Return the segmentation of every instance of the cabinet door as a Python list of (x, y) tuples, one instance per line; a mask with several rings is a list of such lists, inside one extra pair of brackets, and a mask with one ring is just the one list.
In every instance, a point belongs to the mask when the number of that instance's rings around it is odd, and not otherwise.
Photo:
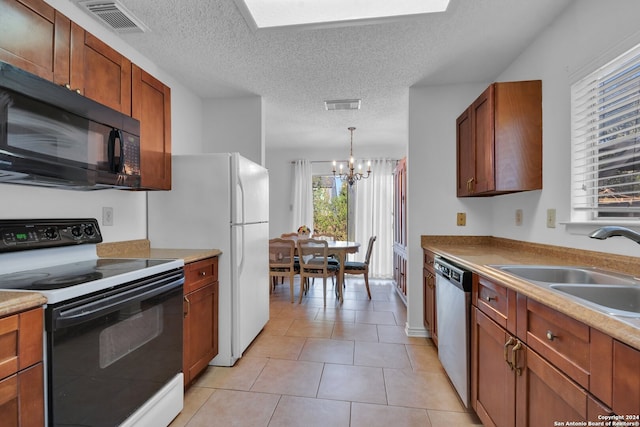
[(44, 375), (42, 361), (26, 370), (21, 371), (18, 375), (18, 386), (20, 414), (20, 427), (40, 427), (44, 425)]
[(457, 119), (456, 122), (457, 134), (456, 132), (457, 143), (456, 147), (457, 153), (457, 196), (460, 197), (466, 196), (471, 194), (475, 178), (475, 148), (473, 142), (470, 109), (466, 109)]
[(514, 426), (515, 412), (515, 375), (505, 359), (505, 354), (509, 355), (516, 340), (477, 308), (472, 307), (472, 331), (471, 380), (471, 404), (485, 426), (510, 427)]
[(475, 100), (471, 107), (471, 128), (472, 141), (475, 152), (474, 164), (475, 172), (475, 179), (472, 187), (473, 193), (483, 193), (495, 190), (494, 155), (494, 85), (491, 85)]
[(17, 67), (58, 84), (69, 84), (70, 38), (71, 21), (41, 0), (0, 0), (0, 59)]
[(214, 282), (184, 296), (187, 307), (184, 320), (184, 365), (185, 385), (189, 384), (198, 374), (206, 368), (208, 364), (218, 353), (218, 290), (217, 292), (218, 282)]
[(148, 189), (171, 190), (171, 108), (170, 89), (146, 72), (133, 64), (132, 69), (132, 116), (140, 121), (141, 127), (140, 143), (141, 159), (141, 179), (143, 188)]
[(77, 90), (83, 95), (102, 104), (128, 115), (131, 115), (131, 62), (112, 48), (76, 24), (72, 22), (71, 31), (71, 90)]
[(406, 202), (406, 181), (407, 177), (406, 158), (404, 158), (399, 161), (394, 170), (394, 204), (395, 208), (394, 225), (394, 243), (404, 247), (407, 245)]
[(436, 346), (438, 341), (437, 337), (436, 294), (436, 282), (434, 273), (425, 268), (423, 272), (423, 288), (424, 296), (423, 294), (424, 302), (424, 324), (430, 335), (432, 340)]
[(44, 389), (43, 366), (41, 362), (31, 367), (0, 381), (0, 424), (4, 427), (40, 427), (44, 425)]
[(614, 341), (613, 348), (613, 401), (612, 408), (615, 413), (621, 415), (640, 415), (640, 381), (638, 380), (640, 364), (640, 351), (634, 349), (618, 341)]
[(586, 421), (588, 416), (588, 395), (586, 391), (533, 351), (524, 345), (518, 354), (518, 366), (521, 370), (517, 383), (517, 414), (516, 427), (535, 426), (554, 426), (554, 422), (575, 421)]

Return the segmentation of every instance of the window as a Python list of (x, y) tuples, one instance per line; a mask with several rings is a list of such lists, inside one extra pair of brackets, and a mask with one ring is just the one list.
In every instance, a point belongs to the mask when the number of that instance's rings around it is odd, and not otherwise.
[(571, 86), (572, 134), (572, 221), (586, 221), (640, 218), (640, 44)]
[(346, 182), (332, 176), (314, 176), (312, 181), (313, 193), (314, 224), (313, 227), (314, 233), (331, 234), (338, 240), (349, 240), (349, 220), (352, 215), (352, 211), (349, 201), (351, 198), (351, 190)]

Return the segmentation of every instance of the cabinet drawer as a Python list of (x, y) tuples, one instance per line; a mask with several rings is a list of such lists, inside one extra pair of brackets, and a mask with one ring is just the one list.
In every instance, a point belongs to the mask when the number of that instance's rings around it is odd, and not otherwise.
[(207, 284), (218, 280), (218, 257), (214, 257), (203, 260), (187, 264), (185, 267), (185, 279), (184, 292), (185, 294), (193, 291)]
[(1, 379), (13, 374), (19, 370), (24, 369), (42, 360), (43, 356), (43, 308), (37, 308), (22, 313), (9, 316), (0, 319), (0, 379)]
[(583, 387), (589, 390), (590, 350), (590, 330), (588, 326), (574, 319), (556, 311), (531, 299), (526, 300), (526, 313), (522, 313), (526, 329), (526, 341), (529, 346)]
[(511, 332), (515, 332), (516, 308), (516, 293), (513, 291), (477, 275), (474, 275), (472, 295), (472, 303), (490, 318), (504, 328)]

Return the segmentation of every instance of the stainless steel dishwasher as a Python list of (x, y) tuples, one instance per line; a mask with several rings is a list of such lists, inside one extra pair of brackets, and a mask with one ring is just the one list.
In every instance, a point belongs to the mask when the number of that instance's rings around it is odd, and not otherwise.
[(447, 260), (437, 256), (433, 265), (436, 271), (436, 292), (438, 339), (438, 355), (443, 366), (464, 405), (468, 408), (470, 401), (470, 318), (471, 272), (467, 271)]

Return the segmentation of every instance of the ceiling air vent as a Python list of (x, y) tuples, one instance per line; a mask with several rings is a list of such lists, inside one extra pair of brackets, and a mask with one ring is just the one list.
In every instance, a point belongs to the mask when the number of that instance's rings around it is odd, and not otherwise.
[(138, 19), (118, 1), (110, 0), (82, 0), (77, 3), (85, 8), (94, 17), (113, 30), (118, 33), (127, 33), (146, 32), (150, 29)]
[(339, 110), (359, 110), (361, 106), (361, 99), (346, 99), (344, 100), (330, 100), (324, 101), (326, 111)]

